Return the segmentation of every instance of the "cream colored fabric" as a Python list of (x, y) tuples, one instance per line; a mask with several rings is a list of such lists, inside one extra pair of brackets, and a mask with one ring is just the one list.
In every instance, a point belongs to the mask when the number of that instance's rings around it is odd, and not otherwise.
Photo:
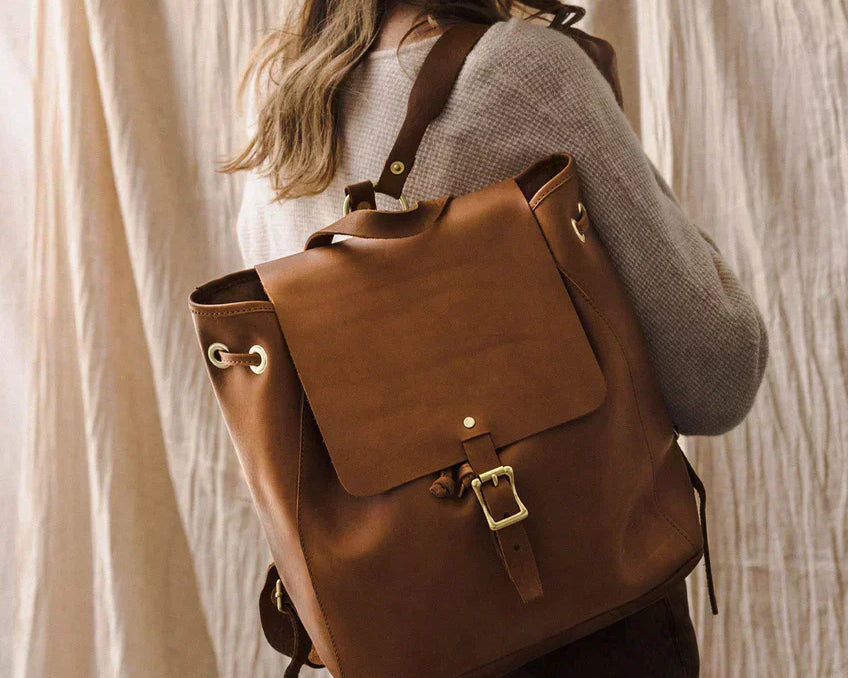
[(840, 678), (848, 675), (848, 591), (845, 587), (848, 485), (848, 114), (848, 17), (844, 1), (676, 2), (639, 3), (643, 142), (695, 220), (705, 224), (764, 312), (772, 347), (763, 389), (746, 424), (722, 438), (695, 438), (687, 445), (709, 491), (710, 533), (722, 615), (710, 619), (700, 573), (696, 576), (694, 616), (702, 643), (702, 662), (707, 676), (808, 676)]
[(208, 381), (186, 304), (192, 286), (240, 265), (233, 226), (240, 181), (215, 174), (212, 162), (235, 144), (233, 86), (259, 28), (276, 23), (275, 3), (176, 1), (156, 3), (103, 0), (40, 0), (36, 12), (36, 203), (31, 271), (32, 361), (27, 443), (22, 459), (18, 605), (14, 643), (14, 675), (34, 677), (138, 676), (143, 677), (271, 675), (279, 669), (278, 658), (260, 636), (255, 598), (269, 557)]
[(11, 367), (4, 370), (0, 394), (0, 572), (6, 573), (0, 580), (0, 646), (0, 676), (8, 676), (11, 670), (13, 615), (15, 538), (17, 505), (16, 494), (21, 454), (24, 445), (27, 379), (21, 358), (28, 353), (27, 291), (28, 247), (32, 201), (32, 102), (30, 80), (32, 72), (29, 45), (30, 8), (26, 2), (0, 8), (0, 82), (6, 104), (0, 111), (0, 169), (0, 226), (3, 241), (0, 268), (0, 347), (19, 357)]
[[(23, 378), (3, 380), (3, 411), (3, 458), (20, 462), (14, 642), (4, 637), (0, 673), (18, 678), (114, 676), (277, 676), (281, 661), (260, 636), (255, 599), (269, 555), (211, 390), (185, 302), (193, 286), (242, 266), (234, 228), (243, 180), (214, 174), (212, 161), (242, 139), (244, 122), (234, 116), (233, 85), (259, 27), (273, 25), (283, 0), (259, 3), (236, 0), (161, 0), (155, 3), (100, 0), (38, 0), (34, 28), (36, 126), (34, 222), (20, 217), (25, 200), (0, 214), (4, 228), (33, 243), (26, 258), (27, 313), (4, 313), (0, 325), (15, 347), (31, 346), (25, 375), (30, 396), (20, 405)], [(599, 24), (625, 37), (629, 118), (640, 121), (643, 144), (695, 220), (710, 234), (763, 311), (772, 345), (764, 385), (747, 423), (722, 438), (685, 441), (708, 488), (711, 538), (721, 614), (710, 618), (700, 567), (692, 578), (693, 612), (701, 641), (702, 675), (711, 678), (784, 676), (842, 678), (848, 674), (848, 596), (844, 586), (848, 473), (848, 128), (846, 14), (841, 0), (673, 3), (604, 0), (589, 5)], [(4, 141), (0, 193), (15, 202), (22, 182)], [(0, 493), (3, 551), (12, 551), (13, 499)], [(25, 275), (4, 250), (3, 282)], [(10, 454), (9, 439), (24, 442)]]

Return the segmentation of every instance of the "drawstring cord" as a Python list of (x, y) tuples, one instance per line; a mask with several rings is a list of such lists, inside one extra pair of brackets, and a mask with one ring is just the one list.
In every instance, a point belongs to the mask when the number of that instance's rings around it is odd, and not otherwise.
[(434, 480), (429, 489), (430, 493), (439, 498), (449, 498), (453, 497), (462, 498), (463, 494), (471, 487), (471, 482), (475, 475), (469, 463), (464, 461), (444, 469), (440, 471), (438, 477)]

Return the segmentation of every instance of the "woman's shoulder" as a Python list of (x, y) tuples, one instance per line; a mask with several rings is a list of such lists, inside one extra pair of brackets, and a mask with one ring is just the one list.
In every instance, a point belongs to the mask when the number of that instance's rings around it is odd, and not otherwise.
[(533, 110), (559, 118), (564, 108), (595, 111), (618, 108), (613, 91), (593, 62), (573, 38), (544, 24), (514, 17), (491, 25), (469, 55), (458, 84), (464, 83), (468, 91), (493, 105), (502, 101), (514, 107)]
[(563, 77), (572, 72), (582, 72), (593, 67), (592, 62), (575, 41), (569, 36), (544, 24), (515, 17), (508, 20), (497, 22), (488, 29), (468, 57), (468, 63), (472, 70), (499, 74), (501, 78), (527, 84), (540, 80), (546, 80), (553, 76)]

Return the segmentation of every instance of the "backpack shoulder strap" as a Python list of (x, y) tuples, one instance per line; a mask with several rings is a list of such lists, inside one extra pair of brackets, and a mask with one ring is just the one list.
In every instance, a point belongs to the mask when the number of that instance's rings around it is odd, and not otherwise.
[(399, 199), (407, 177), (412, 168), (419, 145), (429, 123), (441, 113), (448, 99), (454, 83), (468, 54), (489, 26), (482, 24), (458, 24), (446, 30), (431, 49), (422, 65), (409, 96), (406, 117), (375, 188), (378, 191)]
[[(376, 207), (374, 192), (380, 192), (400, 200), (407, 177), (414, 164), (418, 148), (428, 126), (442, 111), (468, 54), (490, 26), (486, 24), (463, 23), (450, 27), (439, 37), (422, 64), (410, 94), (405, 118), (400, 131), (385, 163), (379, 180), (371, 187), (366, 182), (345, 187), (350, 207)], [(610, 85), (620, 106), (622, 102), (620, 82), (617, 71), (615, 52), (610, 43), (587, 33), (573, 26), (586, 14), (584, 8), (563, 4), (550, 23), (550, 27), (571, 37), (592, 60)]]

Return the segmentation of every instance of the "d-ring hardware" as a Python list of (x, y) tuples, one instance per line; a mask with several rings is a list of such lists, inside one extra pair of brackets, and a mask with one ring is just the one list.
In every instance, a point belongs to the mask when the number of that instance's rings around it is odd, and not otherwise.
[(216, 356), (216, 352), (219, 351), (229, 352), (229, 348), (224, 344), (220, 342), (214, 342), (209, 345), (207, 351), (207, 356), (212, 364), (220, 369), (224, 369), (230, 366), (230, 365), (224, 363)]
[(578, 202), (578, 214), (577, 219), (573, 218), (571, 220), (571, 224), (576, 234), (581, 242), (585, 242), (586, 238), (585, 233), (580, 231), (577, 224), (578, 220), (582, 219), (586, 212), (586, 210), (582, 202)]
[[(344, 216), (348, 215), (351, 211), (351, 197), (348, 193), (345, 197), (343, 205), (343, 214)], [(404, 211), (408, 210), (409, 208), (408, 202), (405, 196), (401, 194), (398, 200), (401, 207)]]

